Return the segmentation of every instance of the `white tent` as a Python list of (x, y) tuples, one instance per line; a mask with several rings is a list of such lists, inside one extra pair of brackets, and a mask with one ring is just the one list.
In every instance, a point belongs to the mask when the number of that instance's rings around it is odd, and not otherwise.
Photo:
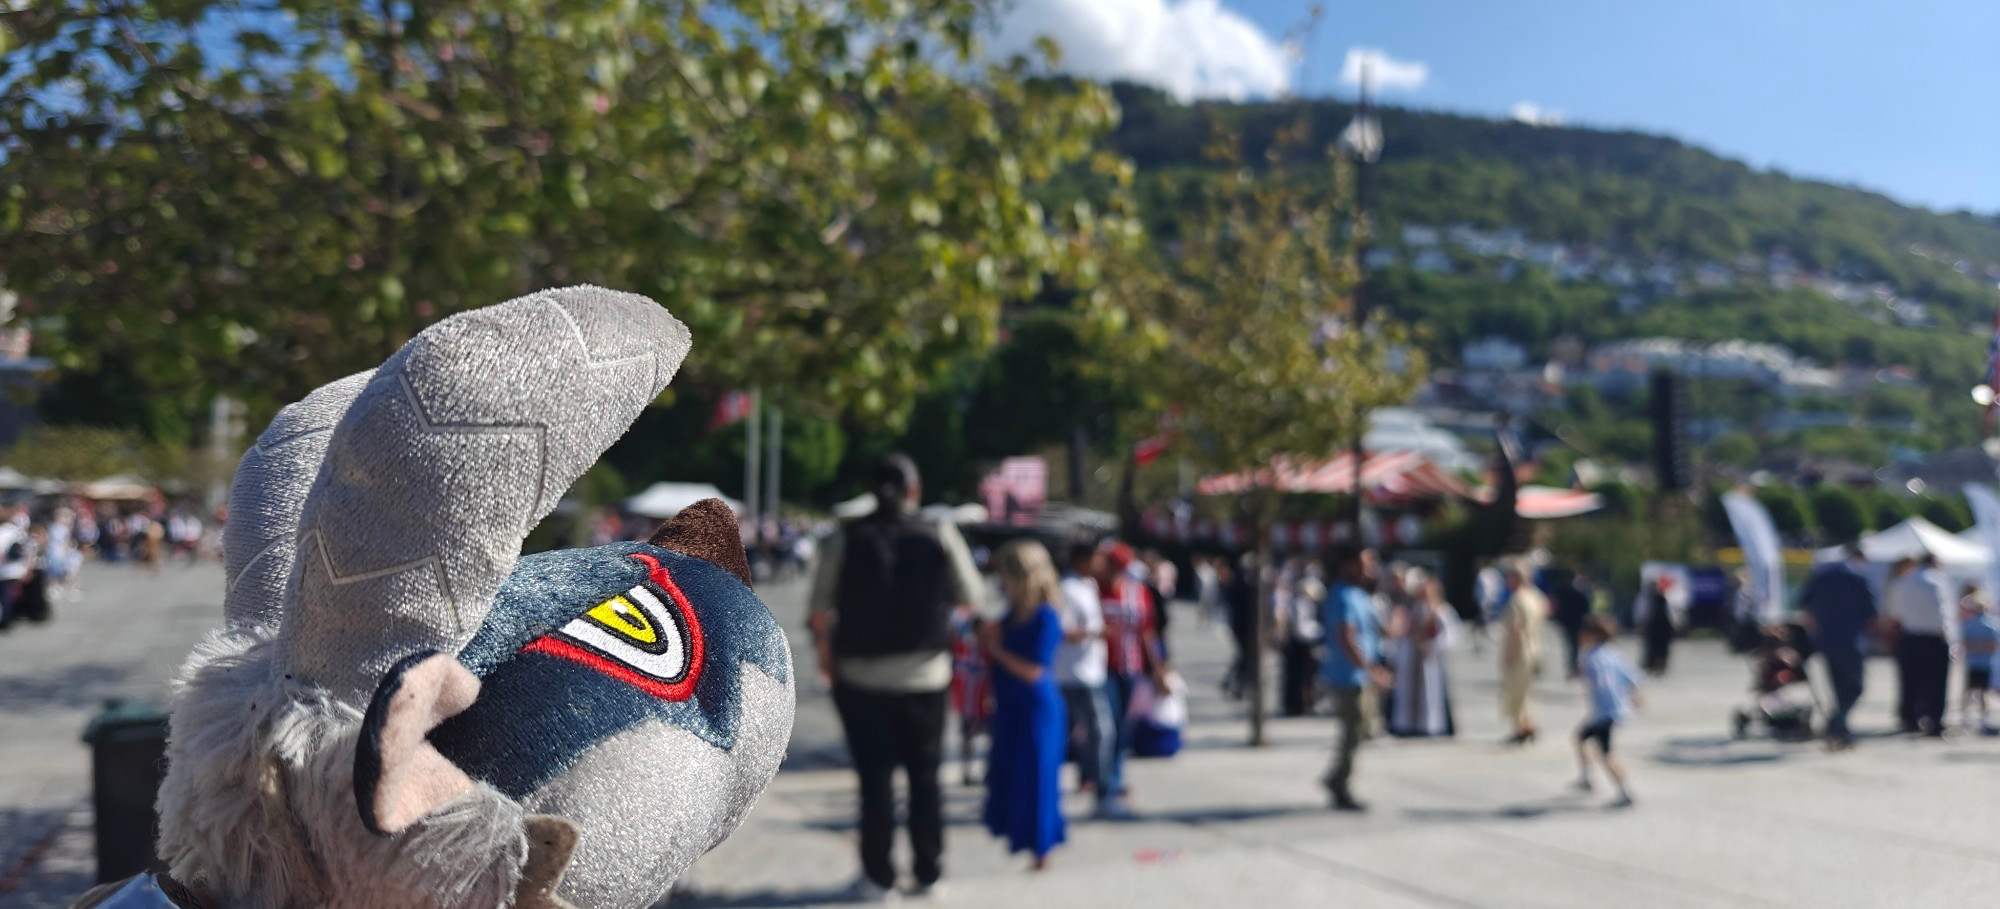
[(723, 495), (717, 487), (711, 484), (668, 482), (658, 482), (626, 500), (623, 510), (644, 517), (662, 520), (673, 517), (685, 508), (703, 499), (720, 498), (740, 517), (744, 511), (744, 505)]
[[(1859, 541), (1864, 556), (1869, 562), (1886, 563), (1909, 557), (1935, 556), (1942, 567), (1955, 576), (1979, 577), (1992, 559), (1985, 546), (1947, 532), (1921, 517), (1913, 516), (1892, 527), (1876, 533), (1863, 536)], [(1838, 546), (1820, 551), (1820, 560), (1838, 559), (1842, 556)]]
[(873, 513), (877, 505), (876, 497), (871, 491), (834, 505), (832, 511), (835, 517), (842, 520), (852, 520)]
[(79, 485), (77, 493), (87, 498), (102, 500), (139, 500), (147, 498), (153, 494), (153, 488), (143, 480), (137, 477), (128, 475), (118, 475)]
[[(983, 523), (989, 519), (989, 513), (985, 506), (975, 503), (971, 503), (954, 506), (942, 503), (936, 503), (921, 507), (919, 514), (922, 518), (933, 521), (947, 520), (959, 525)], [(874, 493), (866, 493), (834, 505), (832, 511), (835, 517), (841, 520), (853, 520), (873, 513), (878, 505)]]
[(985, 506), (977, 503), (970, 503), (953, 506), (948, 504), (938, 503), (924, 506), (920, 510), (920, 516), (933, 521), (942, 521), (947, 520), (958, 525), (985, 523), (989, 517), (989, 511)]

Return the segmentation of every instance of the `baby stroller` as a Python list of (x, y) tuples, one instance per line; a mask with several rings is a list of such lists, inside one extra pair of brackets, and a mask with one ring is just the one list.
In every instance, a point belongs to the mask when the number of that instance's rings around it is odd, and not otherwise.
[[(1752, 672), (1751, 701), (1732, 711), (1732, 738), (1740, 740), (1746, 738), (1753, 726), (1762, 725), (1774, 739), (1789, 741), (1807, 740), (1813, 736), (1813, 718), (1817, 704), (1817, 696), (1808, 681), (1805, 652), (1790, 643), (1790, 629), (1777, 632), (1766, 631), (1749, 656)], [(1801, 703), (1792, 690), (1796, 686), (1804, 689), (1808, 698)]]

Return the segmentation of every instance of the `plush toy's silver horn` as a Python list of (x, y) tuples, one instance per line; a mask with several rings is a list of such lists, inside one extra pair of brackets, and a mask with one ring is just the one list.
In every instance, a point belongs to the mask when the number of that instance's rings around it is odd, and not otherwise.
[(449, 318), (418, 335), (378, 370), (333, 432), (324, 465), (305, 503), (300, 527), (296, 595), (281, 631), (278, 669), (350, 703), (365, 704), (381, 678), (400, 658), (424, 648), (455, 655), (479, 628), (527, 533), (669, 382), (691, 345), (686, 328), (650, 299), (591, 286), (544, 292)]
[(334, 428), (373, 375), (371, 370), (334, 381), (281, 410), (238, 464), (228, 499), (228, 519), (223, 534), (226, 587), (225, 622), (231, 628), (261, 627), (276, 630), (282, 615), (286, 588), (293, 572), (301, 510), (322, 464)]

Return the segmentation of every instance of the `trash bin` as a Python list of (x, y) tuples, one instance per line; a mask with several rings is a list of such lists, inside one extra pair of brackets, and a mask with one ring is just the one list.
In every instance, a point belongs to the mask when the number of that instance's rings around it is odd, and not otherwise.
[(157, 821), (155, 803), (164, 774), (168, 716), (150, 705), (122, 700), (107, 700), (102, 711), (89, 722), (81, 738), (92, 747), (92, 791), (98, 883), (120, 880), (142, 872), (165, 869), (156, 854)]

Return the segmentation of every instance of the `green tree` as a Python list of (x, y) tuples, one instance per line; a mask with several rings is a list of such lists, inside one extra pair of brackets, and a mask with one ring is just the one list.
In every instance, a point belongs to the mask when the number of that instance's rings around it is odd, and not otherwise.
[(1945, 530), (1955, 533), (1965, 530), (1973, 524), (1969, 507), (1963, 498), (1958, 496), (1944, 497), (1926, 494), (1914, 500), (1916, 511), (1927, 520)]
[[(1172, 245), (1112, 282), (1132, 316), (1123, 366), (1152, 406), (1136, 412), (1141, 420), (1170, 412), (1193, 441), (1187, 450), (1198, 465), (1217, 472), (1250, 471), (1258, 487), (1241, 503), (1259, 541), (1275, 504), (1269, 478), (1275, 467), (1324, 459), (1352, 444), (1373, 408), (1406, 399), (1425, 372), (1423, 356), (1404, 327), (1388, 319), (1358, 320), (1351, 297), (1358, 277), (1352, 242), (1343, 236), (1352, 198), (1339, 191), (1351, 171), (1337, 157), (1314, 166), (1324, 191), (1305, 191), (1284, 164), (1281, 150), (1305, 138), (1303, 121), (1267, 156), (1265, 172), (1231, 167), (1182, 208)], [(1223, 161), (1235, 157), (1239, 137), (1219, 126), (1212, 135), (1212, 155)], [(1262, 698), (1252, 710), (1251, 743), (1262, 744)], [(1365, 236), (1364, 220), (1354, 236)]]
[(1811, 507), (1825, 541), (1831, 543), (1841, 543), (1855, 540), (1869, 528), (1860, 498), (1845, 487), (1834, 484), (1825, 484), (1815, 489), (1810, 498)]
[(1769, 485), (1757, 488), (1755, 496), (1768, 510), (1776, 530), (1782, 535), (1795, 539), (1810, 535), (1815, 526), (1811, 504), (1797, 488), (1783, 485)]
[(1911, 506), (1912, 501), (1876, 486), (1867, 492), (1865, 498), (1873, 529), (1882, 530), (1896, 525), (1914, 513)]
[[(356, 5), (328, 0), (50, 1), (0, 21), (0, 227), (0, 268), (47, 351), (68, 376), (130, 371), (124, 393), (149, 405), (148, 427), (186, 426), (212, 390), (229, 391), (265, 414), (322, 382), (373, 364), (427, 323), (452, 312), (563, 283), (594, 282), (656, 296), (693, 329), (697, 347), (686, 368), (697, 387), (781, 387), (793, 401), (895, 424), (924, 385), (950, 362), (993, 343), (1003, 301), (1033, 295), (1049, 275), (1088, 291), (1096, 233), (1123, 234), (1116, 189), (1129, 175), (1119, 160), (1093, 151), (1117, 116), (1110, 92), (1089, 83), (1040, 77), (1026, 60), (979, 63), (974, 38), (985, 0), (829, 4), (798, 0), (559, 0)], [(1038, 186), (1083, 166), (1102, 175), (1089, 191), (1056, 210), (1037, 202)]]

